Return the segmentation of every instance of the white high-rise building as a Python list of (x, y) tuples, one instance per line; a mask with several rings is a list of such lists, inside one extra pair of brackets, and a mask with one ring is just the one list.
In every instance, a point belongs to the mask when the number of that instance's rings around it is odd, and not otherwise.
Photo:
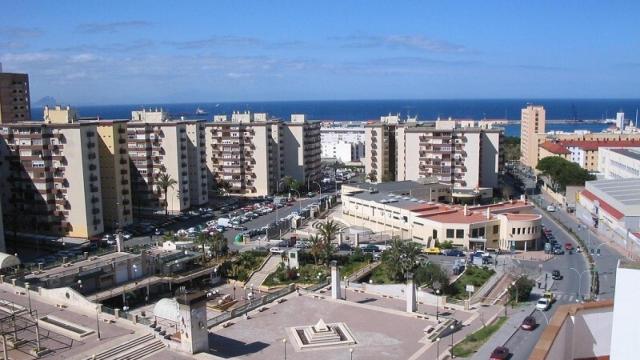
[(616, 113), (616, 119), (615, 124), (616, 122), (616, 126), (620, 131), (624, 131), (625, 125), (624, 112), (620, 112), (622, 111)]
[(365, 129), (362, 123), (340, 122), (328, 122), (323, 124), (321, 131), (322, 158), (334, 158), (344, 163), (353, 162), (359, 162), (365, 155)]

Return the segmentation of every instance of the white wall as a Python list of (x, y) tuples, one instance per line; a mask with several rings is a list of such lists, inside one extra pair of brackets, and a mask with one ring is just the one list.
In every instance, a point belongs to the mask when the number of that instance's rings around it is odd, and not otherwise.
[(637, 285), (640, 281), (640, 270), (621, 267), (619, 266), (616, 272), (616, 283), (613, 314), (613, 326), (611, 334), (611, 360), (638, 359), (638, 346), (640, 343), (640, 333), (637, 329), (640, 318), (640, 313), (637, 308), (638, 300), (640, 297), (640, 286)]

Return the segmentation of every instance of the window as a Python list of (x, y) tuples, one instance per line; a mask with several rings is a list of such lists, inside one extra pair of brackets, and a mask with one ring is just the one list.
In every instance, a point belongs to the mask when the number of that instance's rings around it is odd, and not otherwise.
[(483, 227), (478, 229), (478, 237), (484, 237), (485, 235), (485, 228)]
[(456, 229), (456, 238), (460, 239), (463, 238), (464, 238), (464, 230), (462, 229)]
[(477, 238), (478, 236), (478, 230), (479, 229), (475, 228), (471, 230), (471, 237), (473, 238)]
[(434, 229), (433, 231), (432, 229), (432, 237), (433, 239), (437, 239), (438, 237), (438, 231)]
[(454, 236), (454, 230), (452, 229), (447, 229), (446, 232), (446, 238), (453, 238)]
[(514, 235), (515, 235), (516, 231), (516, 228), (512, 228), (512, 230), (511, 234)]

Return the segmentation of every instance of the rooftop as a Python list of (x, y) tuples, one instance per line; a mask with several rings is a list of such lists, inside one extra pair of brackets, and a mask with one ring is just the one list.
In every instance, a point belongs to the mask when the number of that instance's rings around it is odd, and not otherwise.
[(603, 141), (595, 140), (568, 140), (562, 141), (548, 141), (541, 144), (541, 147), (555, 154), (566, 154), (570, 152), (568, 148), (578, 148), (589, 151), (597, 150), (602, 147), (640, 147), (640, 140), (601, 140)]
[(620, 148), (608, 149), (612, 152), (631, 158), (635, 160), (639, 160), (640, 162), (640, 147), (633, 147), (631, 148)]
[[(586, 182), (588, 193), (583, 192), (583, 194), (588, 197), (590, 193), (597, 197), (597, 193), (606, 194), (606, 196), (614, 200), (623, 206), (640, 206), (640, 178), (630, 178), (626, 179), (614, 179), (591, 181)], [(618, 209), (619, 211), (623, 211), (623, 209)], [(600, 200), (602, 205), (602, 199), (598, 199)]]

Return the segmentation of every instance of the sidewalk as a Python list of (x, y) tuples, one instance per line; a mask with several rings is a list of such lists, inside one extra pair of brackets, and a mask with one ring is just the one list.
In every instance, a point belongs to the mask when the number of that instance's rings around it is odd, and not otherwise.
[(270, 257), (262, 268), (258, 271), (253, 274), (244, 284), (251, 284), (249, 285), (256, 288), (256, 289), (260, 287), (267, 277), (270, 274), (276, 270), (278, 266), (282, 261), (281, 255), (276, 254), (274, 255), (270, 255)]
[[(524, 319), (535, 311), (535, 301), (524, 304), (516, 309), (507, 308), (507, 311), (509, 318), (479, 350), (470, 359), (488, 359), (495, 348), (506, 344), (519, 328)], [(544, 289), (540, 289), (535, 286), (532, 290), (531, 294), (540, 296), (544, 293)], [(544, 281), (544, 274), (542, 274), (535, 280), (540, 281)], [(553, 280), (551, 280), (549, 284), (548, 288), (552, 288), (553, 284)], [(548, 278), (551, 278), (550, 273)]]

